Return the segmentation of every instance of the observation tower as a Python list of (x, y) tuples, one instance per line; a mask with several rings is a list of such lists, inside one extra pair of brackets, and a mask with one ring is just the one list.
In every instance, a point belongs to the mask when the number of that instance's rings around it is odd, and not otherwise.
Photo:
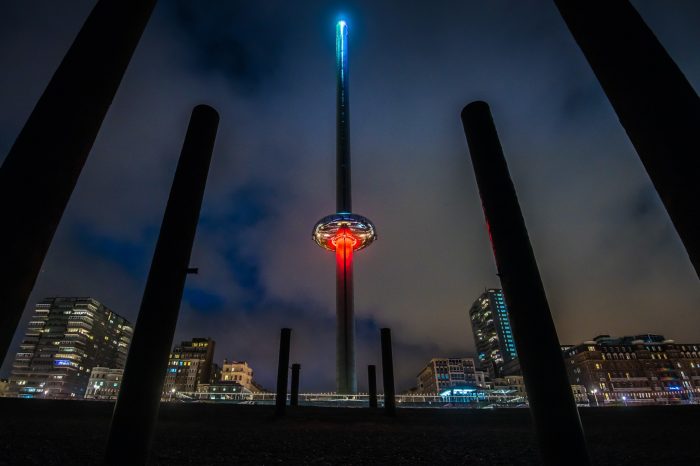
[(337, 129), (336, 153), (337, 173), (337, 212), (322, 218), (313, 228), (313, 239), (319, 246), (329, 251), (336, 252), (336, 307), (337, 311), (336, 366), (336, 376), (337, 394), (352, 394), (357, 392), (357, 383), (355, 367), (355, 326), (353, 296), (353, 253), (368, 246), (377, 238), (374, 224), (365, 217), (352, 213), (351, 196), (351, 175), (349, 133), (348, 62), (348, 28), (346, 22), (341, 20), (336, 24), (336, 31)]

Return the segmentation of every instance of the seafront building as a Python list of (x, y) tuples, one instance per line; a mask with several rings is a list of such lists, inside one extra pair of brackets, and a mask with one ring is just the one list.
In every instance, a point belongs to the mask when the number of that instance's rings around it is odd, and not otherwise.
[(512, 364), (517, 358), (517, 352), (514, 341), (507, 307), (502, 289), (486, 289), (474, 302), (469, 311), (469, 316), (479, 361), (481, 367), (488, 372), (491, 378), (496, 378), (505, 375), (518, 374), (517, 370), (504, 370), (504, 367), (520, 367)]
[(176, 392), (195, 392), (199, 384), (210, 384), (214, 373), (213, 362), (215, 343), (211, 338), (194, 338), (191, 340), (182, 342), (174, 348), (170, 356), (163, 391), (165, 395)]
[(253, 381), (254, 374), (253, 370), (246, 361), (231, 361), (224, 359), (219, 380), (222, 382), (235, 382), (251, 392), (259, 391), (258, 390)]
[(459, 386), (485, 386), (478, 383), (484, 383), (483, 378), (483, 371), (478, 380), (477, 376), (474, 358), (434, 358), (417, 374), (417, 392), (427, 394), (438, 394), (449, 388)]
[(117, 398), (123, 377), (124, 369), (115, 369), (104, 367), (94, 367), (91, 372), (84, 398), (98, 400), (116, 400)]
[(526, 389), (524, 384), (524, 380), (522, 376), (517, 375), (515, 376), (505, 376), (501, 378), (496, 378), (491, 381), (491, 386), (495, 389), (499, 389), (506, 388), (515, 392), (519, 396), (526, 398), (527, 396)]
[(662, 403), (692, 401), (700, 396), (700, 344), (677, 343), (660, 335), (645, 334), (615, 338), (605, 334), (567, 349), (563, 353), (568, 372), (572, 385), (582, 385), (587, 389), (591, 402), (600, 405), (610, 403), (621, 404)]
[(10, 384), (8, 379), (0, 379), (0, 398), (4, 397), (8, 395), (9, 391)]
[[(168, 385), (164, 385), (163, 400), (185, 400), (189, 399), (210, 400), (244, 400), (246, 395), (253, 393), (259, 393), (265, 391), (253, 379), (253, 369), (244, 361), (231, 361), (225, 360), (220, 370), (218, 364), (212, 364), (211, 380), (205, 380), (203, 375), (197, 381), (197, 373), (206, 363), (208, 355), (203, 348), (209, 348), (211, 344), (208, 339), (194, 339), (189, 342), (185, 342), (177, 347), (179, 358), (172, 358), (166, 374)], [(100, 367), (95, 367), (92, 371), (84, 399), (107, 400), (116, 400), (119, 392), (123, 375), (123, 370)], [(197, 353), (192, 354), (192, 348), (198, 348)], [(173, 369), (180, 370), (179, 374), (171, 370)], [(188, 351), (180, 351), (185, 347)], [(194, 384), (194, 390), (190, 389)]]
[(234, 381), (219, 381), (208, 384), (199, 384), (196, 393), (190, 396), (196, 399), (215, 401), (216, 400), (239, 401), (245, 400), (254, 392)]
[(13, 364), (10, 379), (10, 395), (26, 398), (84, 398), (92, 368), (97, 366), (123, 369), (133, 332), (132, 324), (93, 298), (87, 297), (51, 297), (37, 304)]

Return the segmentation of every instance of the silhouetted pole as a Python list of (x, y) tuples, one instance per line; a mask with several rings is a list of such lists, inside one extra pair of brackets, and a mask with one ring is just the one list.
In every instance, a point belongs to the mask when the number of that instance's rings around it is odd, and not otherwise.
[(0, 362), (4, 360), (30, 294), (33, 288), (52, 239), (104, 118), (155, 5), (156, 0), (100, 0), (94, 8), (49, 83), (0, 168), (0, 217), (4, 226), (0, 230)]
[(275, 404), (276, 408), (275, 412), (277, 416), (283, 416), (285, 412), (287, 397), (288, 374), (289, 368), (291, 329), (287, 328), (281, 329), (278, 365), (276, 400)]
[(146, 464), (157, 418), (168, 361), (187, 273), (219, 119), (217, 112), (211, 107), (200, 105), (193, 110), (169, 197), (128, 355), (123, 379), (112, 419), (105, 460), (108, 465), (129, 466)]
[(298, 406), (299, 390), (300, 364), (295, 364), (291, 366), (292, 370), (290, 402), (290, 406)]
[(368, 381), (369, 403), (369, 408), (377, 408), (377, 395), (376, 372), (376, 365), (368, 365)]
[(590, 465), (582, 427), (562, 356), (560, 346), (524, 221), (488, 105), (484, 102), (473, 102), (465, 107), (461, 114), (498, 270), (508, 309), (532, 415), (540, 445), (543, 462), (547, 465)]
[(697, 159), (700, 152), (700, 99), (686, 78), (628, 0), (603, 1), (555, 0), (557, 7), (593, 70), (637, 152), (661, 199), (689, 255), (696, 272), (700, 277), (700, 172)]
[(391, 415), (395, 415), (395, 393), (394, 380), (393, 361), (391, 337), (391, 330), (388, 328), (383, 328), (380, 330), (381, 336), (382, 366), (383, 374), (384, 396), (384, 406), (386, 414)]

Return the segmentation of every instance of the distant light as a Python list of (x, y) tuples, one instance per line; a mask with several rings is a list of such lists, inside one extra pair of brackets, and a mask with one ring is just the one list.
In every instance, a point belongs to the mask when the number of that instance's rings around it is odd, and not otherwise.
[(469, 388), (450, 388), (440, 393), (440, 396), (444, 397), (455, 396), (465, 395), (469, 395), (473, 394), (476, 390), (477, 389)]

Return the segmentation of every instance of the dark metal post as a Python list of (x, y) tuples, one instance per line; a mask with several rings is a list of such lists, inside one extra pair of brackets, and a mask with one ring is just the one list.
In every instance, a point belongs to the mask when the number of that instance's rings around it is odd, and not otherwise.
[(384, 406), (386, 414), (391, 415), (395, 415), (395, 392), (394, 381), (393, 360), (391, 338), (391, 330), (388, 328), (383, 328), (380, 330), (381, 336), (382, 364), (383, 374), (384, 396)]
[(169, 355), (176, 325), (208, 172), (219, 119), (217, 112), (211, 107), (200, 105), (193, 110), (162, 224), (128, 355), (124, 376), (112, 419), (105, 460), (108, 465), (129, 466), (146, 464), (156, 422)]
[(52, 78), (0, 168), (0, 217), (6, 227), (0, 228), (0, 255), (2, 262), (0, 269), (0, 363), (4, 360), (52, 239), (107, 111), (157, 0), (100, 0), (94, 8)]
[(368, 365), (368, 380), (369, 408), (377, 408), (377, 396), (376, 373), (376, 365)]
[(488, 106), (485, 102), (474, 102), (463, 108), (462, 118), (488, 229), (499, 275), (508, 307), (514, 337), (543, 460), (546, 465), (590, 465), (589, 458), (581, 424), (545, 293), (516, 194)]
[(290, 406), (298, 406), (299, 390), (300, 364), (292, 364), (291, 392), (290, 399)]
[(700, 171), (696, 160), (700, 149), (700, 100), (694, 89), (628, 0), (603, 1), (555, 0), (563, 18), (593, 70), (637, 152), (669, 215), (685, 247), (697, 274), (700, 275), (700, 183)]
[(287, 397), (288, 374), (289, 368), (291, 329), (287, 328), (282, 328), (281, 332), (279, 353), (277, 381), (276, 402), (276, 408), (275, 412), (277, 416), (283, 416), (285, 412)]

